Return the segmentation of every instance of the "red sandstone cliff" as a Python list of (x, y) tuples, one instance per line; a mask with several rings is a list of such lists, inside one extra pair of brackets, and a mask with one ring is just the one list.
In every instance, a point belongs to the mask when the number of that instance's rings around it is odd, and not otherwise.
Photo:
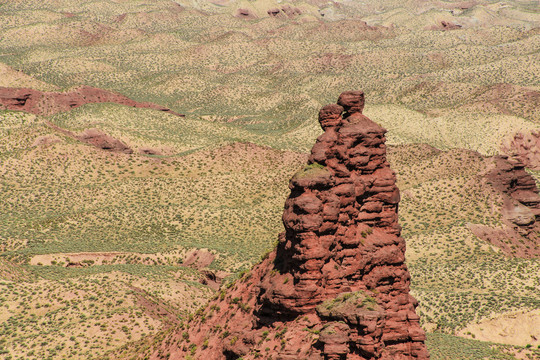
[(395, 176), (386, 159), (385, 130), (362, 114), (364, 94), (360, 91), (342, 93), (337, 104), (325, 106), (320, 111), (319, 120), (325, 132), (317, 139), (306, 167), (290, 180), (291, 193), (286, 202), (283, 217), (285, 232), (280, 234), (277, 248), (228, 289), (224, 289), (178, 333), (170, 335), (152, 355), (155, 360), (168, 353), (170, 359), (299, 359), (393, 359), (429, 359), (424, 343), (425, 337), (415, 310), (417, 302), (409, 293), (410, 275), (404, 262), (405, 242), (400, 236), (397, 211), (400, 198)]

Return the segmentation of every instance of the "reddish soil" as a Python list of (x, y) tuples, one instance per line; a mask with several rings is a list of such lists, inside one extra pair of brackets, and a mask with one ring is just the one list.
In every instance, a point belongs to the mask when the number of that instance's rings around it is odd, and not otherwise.
[(166, 323), (168, 326), (179, 323), (179, 319), (175, 311), (167, 308), (162, 304), (157, 303), (156, 301), (152, 300), (152, 296), (145, 290), (132, 286), (131, 288), (137, 300), (137, 305), (141, 308), (151, 317), (159, 320)]
[(235, 16), (239, 18), (251, 20), (257, 18), (256, 14), (255, 14), (249, 9), (244, 8), (241, 8), (237, 9)]
[(212, 253), (205, 249), (196, 249), (187, 254), (186, 255), (183, 265), (192, 267), (197, 269), (201, 269), (206, 267), (210, 265), (214, 261), (215, 257)]
[(42, 92), (37, 90), (26, 88), (10, 88), (0, 87), (0, 109), (15, 110), (23, 111), (40, 115), (50, 115), (70, 110), (83, 105), (93, 103), (116, 103), (132, 107), (153, 109), (170, 113), (179, 116), (185, 116), (169, 109), (153, 103), (145, 102), (138, 102), (128, 98), (120, 94), (105, 90), (88, 86), (82, 86), (67, 92)]
[(77, 136), (78, 139), (88, 144), (92, 145), (101, 149), (129, 154), (133, 153), (133, 150), (121, 141), (110, 136), (97, 129), (87, 129), (81, 134)]
[(45, 121), (46, 125), (55, 130), (63, 134), (72, 138), (104, 150), (116, 152), (121, 152), (127, 154), (132, 154), (133, 150), (127, 145), (121, 141), (109, 135), (98, 129), (93, 128), (91, 129), (87, 129), (80, 134), (76, 134), (71, 131), (62, 128), (48, 121)]
[(337, 104), (326, 106), (321, 110), (319, 119), (325, 133), (318, 138), (306, 167), (292, 178), (289, 186), (292, 192), (286, 202), (283, 217), (285, 232), (280, 234), (277, 248), (227, 290), (223, 289), (184, 329), (166, 338), (152, 354), (152, 360), (169, 353), (169, 359), (186, 359), (188, 355), (200, 359), (313, 359), (429, 359), (424, 343), (425, 337), (415, 310), (417, 302), (409, 293), (410, 275), (404, 263), (405, 241), (401, 237), (397, 211), (400, 198), (395, 176), (386, 159), (385, 130), (360, 113), (364, 104), (363, 91), (342, 93)]

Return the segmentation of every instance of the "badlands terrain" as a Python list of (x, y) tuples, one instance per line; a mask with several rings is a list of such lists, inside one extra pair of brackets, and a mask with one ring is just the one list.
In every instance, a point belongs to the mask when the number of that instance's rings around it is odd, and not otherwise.
[[(367, 99), (363, 114), (386, 129), (387, 157), (401, 191), (398, 220), (407, 246), (406, 261), (411, 277), (411, 293), (420, 303), (416, 309), (432, 359), (534, 359), (540, 357), (540, 225), (535, 180), (540, 181), (540, 6), (538, 1), (324, 1), (70, 0), (0, 0), (0, 279), (0, 359), (118, 359), (170, 354), (164, 339), (181, 336), (186, 358), (199, 354), (191, 345), (187, 325), (208, 315), (207, 302), (220, 291), (235, 291), (235, 281), (246, 282), (250, 269), (276, 247), (290, 179), (305, 166), (316, 138), (323, 133), (317, 119), (320, 107), (335, 102), (342, 91), (362, 89)], [(271, 337), (278, 345), (286, 334)]]

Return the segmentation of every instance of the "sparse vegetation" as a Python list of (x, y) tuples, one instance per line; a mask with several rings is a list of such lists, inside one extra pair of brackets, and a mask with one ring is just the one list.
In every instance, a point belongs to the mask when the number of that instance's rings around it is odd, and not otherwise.
[[(272, 247), (281, 228), (281, 215), (290, 177), (306, 163), (307, 152), (321, 131), (314, 117), (322, 105), (334, 102), (341, 90), (363, 88), (368, 99), (365, 114), (388, 129), (389, 160), (397, 173), (402, 194), (400, 220), (407, 243), (407, 259), (423, 325), (431, 332), (427, 338), (433, 359), (512, 359), (517, 351), (532, 359), (538, 356), (538, 346), (508, 347), (452, 336), (469, 325), (505, 311), (538, 309), (538, 260), (510, 259), (470, 234), (467, 223), (500, 226), (500, 203), (474, 177), (482, 166), (482, 155), (497, 153), (501, 139), (516, 131), (538, 128), (540, 108), (525, 95), (538, 90), (539, 66), (538, 28), (530, 27), (538, 10), (529, 2), (507, 1), (505, 6), (489, 5), (498, 22), (480, 29), (468, 27), (455, 31), (426, 31), (437, 16), (451, 16), (449, 9), (433, 9), (424, 14), (410, 13), (402, 2), (388, 1), (373, 8), (358, 4), (343, 6), (344, 12), (358, 10), (369, 24), (389, 26), (384, 32), (358, 30), (354, 22), (323, 23), (310, 21), (307, 15), (295, 22), (264, 18), (249, 22), (229, 16), (226, 8), (200, 4), (211, 16), (193, 10), (171, 11), (171, 1), (58, 1), (0, 1), (0, 86), (29, 87), (45, 91), (60, 90), (85, 84), (117, 91), (138, 101), (152, 101), (187, 115), (183, 118), (156, 111), (106, 104), (88, 105), (47, 118), (13, 111), (0, 111), (0, 359), (94, 358), (126, 344), (140, 344), (196, 311), (213, 292), (198, 282), (202, 274), (182, 265), (182, 252), (191, 248), (208, 248), (218, 256), (211, 268), (233, 272), (248, 268)], [(135, 155), (106, 152), (81, 143), (50, 128), (49, 123), (77, 133), (94, 126), (132, 146)], [(94, 257), (77, 261), (64, 255), (83, 252), (119, 253), (114, 257)], [(300, 176), (324, 173), (324, 167), (312, 163), (299, 172)], [(463, 12), (484, 22), (484, 4)], [(250, 311), (240, 298), (230, 300), (238, 311)], [(145, 148), (155, 149), (161, 156), (138, 153)], [(360, 306), (375, 308), (365, 297)], [(189, 336), (184, 341), (193, 354), (198, 350), (188, 344)], [(226, 329), (221, 336), (232, 342)], [(248, 273), (237, 276), (248, 282)], [(37, 139), (49, 139), (39, 146)]]

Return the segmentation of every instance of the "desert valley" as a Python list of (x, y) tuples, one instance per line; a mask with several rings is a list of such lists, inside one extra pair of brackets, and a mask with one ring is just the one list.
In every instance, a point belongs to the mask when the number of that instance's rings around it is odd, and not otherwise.
[(284, 359), (540, 359), (540, 3), (535, 0), (379, 0), (298, 0), (0, 0), (0, 360), (38, 359)]

